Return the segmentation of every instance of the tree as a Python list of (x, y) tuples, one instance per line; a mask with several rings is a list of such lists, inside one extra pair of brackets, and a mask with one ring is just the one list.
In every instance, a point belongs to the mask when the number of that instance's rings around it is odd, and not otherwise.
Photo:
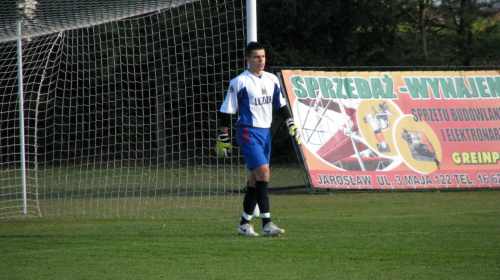
[[(498, 64), (500, 57), (500, 52), (498, 47), (490, 48), (490, 46), (498, 46), (500, 43), (499, 14), (497, 10), (496, 12), (484, 11), (475, 1), (469, 0), (444, 0), (438, 9), (445, 22), (447, 30), (442, 35), (443, 48), (449, 51), (449, 64), (455, 64), (469, 66), (481, 63), (494, 63)], [(485, 61), (484, 56), (490, 58)]]
[(261, 0), (258, 6), (258, 17), (259, 39), (267, 46), (269, 58), (268, 64), (276, 66), (325, 66), (329, 67), (340, 66), (449, 66), (496, 65), (500, 64), (500, 39), (499, 24), (500, 14), (493, 10), (485, 10), (473, 0), (443, 0), (440, 4), (430, 0), (387, 0), (381, 1), (355, 0)]
[(327, 66), (376, 65), (386, 65), (392, 61), (387, 55), (387, 51), (393, 48), (395, 33), (397, 26), (397, 16), (392, 15), (391, 11), (383, 8), (383, 3), (377, 1), (361, 0), (357, 1), (301, 0), (268, 0), (258, 2), (259, 38), (268, 48), (270, 60), (270, 65), (313, 66)]

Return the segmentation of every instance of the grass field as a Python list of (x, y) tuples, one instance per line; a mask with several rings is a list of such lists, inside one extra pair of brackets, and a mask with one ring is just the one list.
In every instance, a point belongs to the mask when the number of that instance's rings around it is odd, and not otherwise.
[[(311, 194), (298, 192), (288, 193), (277, 192), (271, 194), (272, 212), (275, 223), (287, 230), (284, 236), (272, 238), (249, 238), (236, 235), (236, 229), (240, 214), (233, 211), (214, 211), (203, 213), (195, 209), (179, 210), (163, 218), (112, 218), (102, 219), (80, 218), (49, 218), (0, 220), (0, 279), (500, 279), (500, 191), (484, 191)], [(257, 229), (261, 220), (254, 220)]]

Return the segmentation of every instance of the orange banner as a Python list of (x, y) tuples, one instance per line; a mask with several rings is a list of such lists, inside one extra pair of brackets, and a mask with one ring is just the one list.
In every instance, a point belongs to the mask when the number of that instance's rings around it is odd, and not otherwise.
[(378, 189), (438, 188), (500, 187), (500, 71), (443, 71), (381, 72), (334, 72), (291, 70), (282, 70), (283, 81), (291, 106), (296, 124), (302, 129), (303, 137), (302, 151), (312, 183), (315, 187), (333, 188)]

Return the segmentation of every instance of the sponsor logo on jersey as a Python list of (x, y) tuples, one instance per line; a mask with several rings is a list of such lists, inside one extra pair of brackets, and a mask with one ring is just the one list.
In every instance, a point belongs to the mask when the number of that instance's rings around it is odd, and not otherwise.
[(263, 105), (267, 104), (272, 103), (272, 98), (273, 100), (272, 96), (263, 96), (265, 97), (255, 98), (254, 97), (254, 101), (255, 105)]

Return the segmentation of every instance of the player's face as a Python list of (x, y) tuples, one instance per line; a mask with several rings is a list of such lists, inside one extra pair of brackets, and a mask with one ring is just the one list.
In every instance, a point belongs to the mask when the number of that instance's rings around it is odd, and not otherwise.
[(250, 57), (246, 57), (246, 61), (248, 62), (250, 72), (254, 74), (259, 76), (262, 75), (263, 70), (264, 70), (266, 58), (265, 57), (265, 50), (254, 50), (251, 55)]

